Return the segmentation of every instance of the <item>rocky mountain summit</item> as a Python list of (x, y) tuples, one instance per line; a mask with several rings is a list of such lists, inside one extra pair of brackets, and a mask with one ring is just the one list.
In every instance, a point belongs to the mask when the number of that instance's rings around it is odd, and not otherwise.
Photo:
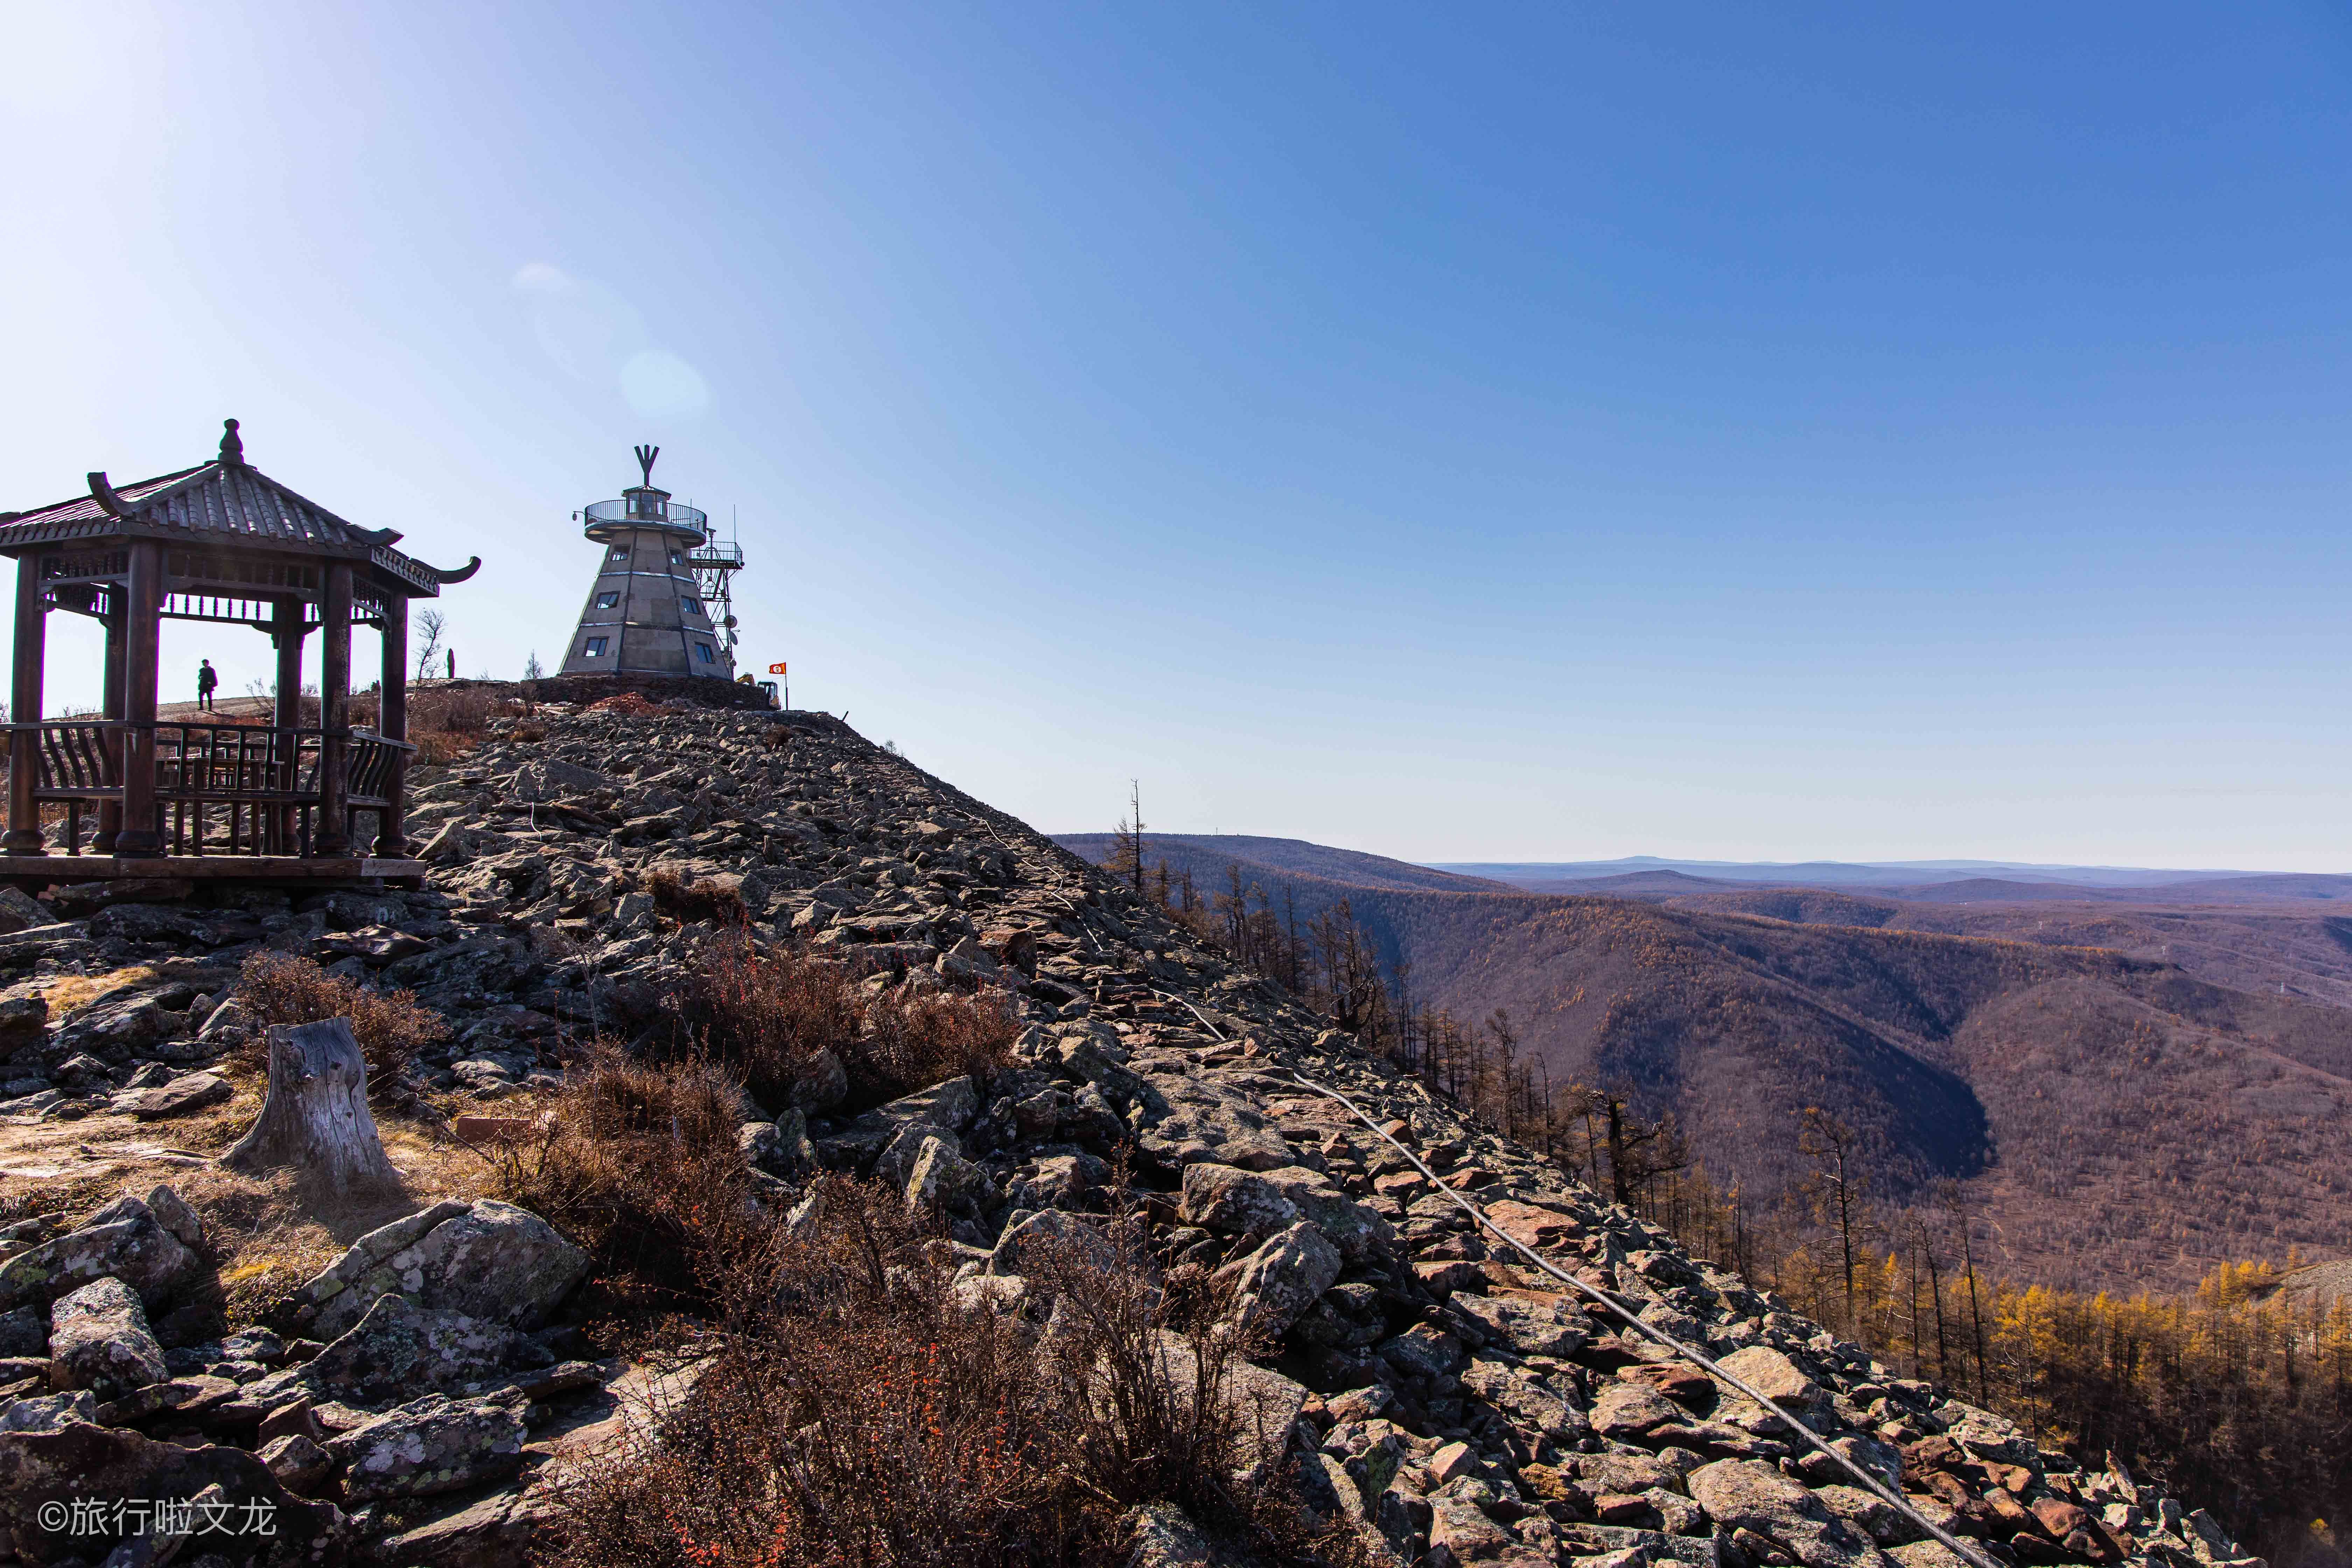
[[(1789, 1568), (1958, 1568), (1958, 1557), (1795, 1435), (1801, 1426), (2000, 1563), (2254, 1568), (2212, 1520), (2116, 1466), (2087, 1471), (1997, 1415), (1885, 1367), (1475, 1122), (1269, 984), (1236, 968), (1047, 839), (823, 717), (625, 705), (500, 720), (478, 750), (419, 778), (411, 828), (432, 871), (425, 889), (190, 903), (187, 888), (68, 885), (43, 902), (0, 897), (5, 1131), (107, 1114), (170, 1121), (228, 1092), (214, 1064), (258, 1027), (240, 966), (264, 950), (303, 956), (365, 986), (409, 988), (449, 1029), (383, 1097), (472, 1137), (522, 1136), (589, 1037), (651, 1051), (677, 1026), (677, 1000), (718, 939), (840, 958), (869, 992), (953, 992), (1001, 1000), (1019, 1033), (1003, 1065), (859, 1109), (840, 1062), (812, 1058), (778, 1105), (743, 1100), (739, 1141), (763, 1206), (799, 1226), (825, 1172), (884, 1181), (940, 1226), (967, 1310), (1051, 1321), (1024, 1269), (1040, 1243), (1139, 1224), (1159, 1260), (1213, 1268), (1268, 1353), (1244, 1374), (1266, 1463), (1285, 1460), (1315, 1523), (1372, 1561)], [(587, 1255), (540, 1215), (485, 1196), (435, 1201), (370, 1234), (251, 1324), (205, 1318), (206, 1221), (168, 1186), (0, 1227), (0, 1556), (44, 1563), (350, 1560), (460, 1565), (526, 1561), (562, 1510), (564, 1479), (604, 1445), (692, 1405), (696, 1347), (632, 1366), (595, 1359), (575, 1314)], [(1769, 1396), (1760, 1405), (1570, 1292), (1478, 1228), (1453, 1198), (1469, 1197), (1504, 1231)], [(75, 1532), (74, 1499), (108, 1505), (188, 1497), (275, 1521), (268, 1537), (155, 1522)], [(1217, 1560), (1192, 1520), (1158, 1505), (1132, 1517), (1134, 1562), (1171, 1565)], [(1425, 1172), (1312, 1084), (1339, 1090), (1417, 1157)], [(84, 998), (51, 1017), (47, 996), (72, 978)]]

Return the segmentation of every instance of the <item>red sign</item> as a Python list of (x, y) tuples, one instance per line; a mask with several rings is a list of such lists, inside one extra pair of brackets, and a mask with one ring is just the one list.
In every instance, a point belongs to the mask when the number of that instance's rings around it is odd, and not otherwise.
[(776, 675), (782, 675), (787, 673), (787, 665), (783, 662), (778, 662), (771, 665), (768, 672)]

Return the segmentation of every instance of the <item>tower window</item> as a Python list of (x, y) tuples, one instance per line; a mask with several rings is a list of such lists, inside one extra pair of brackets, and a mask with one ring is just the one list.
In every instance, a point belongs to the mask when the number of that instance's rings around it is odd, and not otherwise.
[(700, 615), (703, 611), (702, 605), (698, 598), (689, 595), (680, 596), (681, 610), (688, 615)]
[(701, 661), (705, 663), (716, 663), (713, 647), (709, 644), (696, 644), (698, 653)]
[(616, 544), (612, 549), (608, 559), (614, 561), (627, 560), (630, 552), (629, 547), (625, 544)]
[(602, 657), (605, 654), (609, 640), (602, 637), (586, 638), (583, 648), (583, 656), (590, 658)]
[(620, 596), (618, 591), (610, 591), (598, 594), (594, 605), (598, 608), (613, 608), (617, 606)]

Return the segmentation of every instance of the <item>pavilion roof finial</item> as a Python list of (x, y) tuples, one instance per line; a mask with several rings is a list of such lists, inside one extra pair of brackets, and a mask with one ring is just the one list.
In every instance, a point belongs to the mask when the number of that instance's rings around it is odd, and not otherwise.
[(224, 419), (224, 432), (219, 447), (219, 461), (228, 465), (242, 465), (244, 461), (243, 443), (239, 435), (239, 421), (235, 417)]
[(635, 447), (635, 454), (641, 467), (642, 484), (644, 488), (651, 488), (650, 471), (661, 449), (657, 447), (640, 444)]

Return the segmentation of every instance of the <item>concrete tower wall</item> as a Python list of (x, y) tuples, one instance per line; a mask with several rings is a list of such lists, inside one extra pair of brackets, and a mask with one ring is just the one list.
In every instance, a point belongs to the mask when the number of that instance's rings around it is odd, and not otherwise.
[(604, 558), (561, 668), (561, 674), (646, 673), (733, 679), (734, 659), (723, 629), (713, 625), (688, 560), (694, 547), (688, 539), (661, 528), (602, 527)]

